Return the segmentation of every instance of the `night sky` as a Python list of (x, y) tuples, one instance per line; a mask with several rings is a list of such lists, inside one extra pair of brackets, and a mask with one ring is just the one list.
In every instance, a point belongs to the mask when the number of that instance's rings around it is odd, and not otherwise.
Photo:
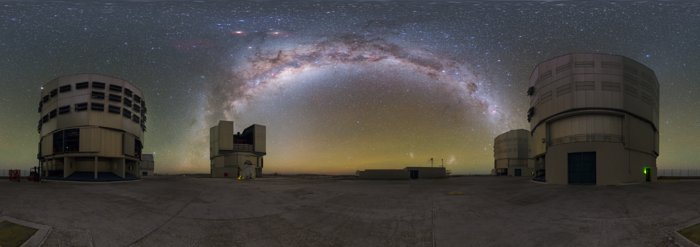
[(586, 2), (570, 1), (441, 1), (428, 3), (397, 1), (338, 1), (172, 2), (116, 1), (108, 3), (0, 1), (0, 169), (27, 168), (37, 164), (36, 156), (39, 137), (36, 128), (41, 85), (57, 76), (78, 73), (101, 73), (124, 78), (142, 89), (149, 108), (144, 153), (156, 153), (156, 173), (209, 172), (208, 129), (221, 119), (234, 120), (236, 132), (254, 123), (266, 125), (268, 146), (264, 172), (350, 174), (359, 169), (428, 164), (431, 157), (455, 173), (489, 173), (493, 166), (493, 137), (509, 129), (530, 127), (525, 117), (529, 102), (525, 93), (532, 67), (548, 58), (572, 52), (598, 52), (625, 55), (654, 69), (661, 85), (659, 168), (698, 168), (700, 149), (700, 4), (691, 2), (651, 1)]

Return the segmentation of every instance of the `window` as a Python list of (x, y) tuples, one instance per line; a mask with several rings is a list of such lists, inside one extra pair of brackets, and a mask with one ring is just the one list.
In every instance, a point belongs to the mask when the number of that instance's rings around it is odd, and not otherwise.
[(562, 65), (556, 67), (556, 73), (560, 73), (568, 70), (571, 69), (572, 64), (569, 61), (569, 63)]
[(53, 153), (63, 153), (64, 148), (63, 147), (63, 136), (64, 132), (62, 131), (58, 131), (53, 134)]
[(87, 110), (88, 103), (79, 103), (74, 105), (75, 109), (76, 112), (80, 111), (84, 111)]
[(87, 89), (89, 86), (88, 82), (81, 82), (76, 84), (76, 89)]
[(70, 84), (68, 85), (64, 85), (59, 88), (59, 92), (62, 93), (71, 91), (72, 88)]
[(127, 118), (131, 118), (132, 114), (131, 111), (130, 111), (126, 109), (124, 109), (122, 113), (123, 116)]
[(134, 114), (132, 117), (132, 121), (136, 123), (140, 123), (140, 118), (136, 115)]
[(45, 114), (42, 118), (42, 122), (44, 123), (48, 122), (49, 118), (48, 113), (46, 116)]
[(96, 81), (92, 82), (92, 87), (95, 89), (105, 89), (105, 83), (101, 82), (97, 82)]
[(61, 106), (58, 110), (59, 115), (63, 115), (69, 113), (70, 111), (70, 106), (68, 105), (64, 106)]
[(122, 92), (122, 87), (117, 85), (110, 85), (109, 88), (110, 91), (117, 92)]
[(109, 101), (116, 102), (120, 102), (122, 101), (122, 97), (119, 95), (113, 94), (109, 94)]
[(130, 97), (132, 97), (132, 91), (130, 89), (124, 88), (124, 92), (125, 96)]
[(55, 118), (57, 114), (57, 110), (55, 109), (54, 109), (50, 111), (49, 115), (50, 119)]
[(590, 68), (594, 67), (594, 61), (577, 61), (574, 63), (575, 67), (581, 67)]
[(57, 89), (52, 89), (54, 90), (51, 90), (50, 94), (51, 98), (55, 97), (57, 94)]
[(44, 103), (48, 102), (49, 100), (49, 95), (45, 95), (47, 96), (43, 96), (42, 101)]
[(66, 153), (79, 152), (80, 133), (80, 129), (76, 128), (74, 129), (68, 129), (64, 131), (63, 150)]
[(119, 106), (109, 105), (108, 110), (111, 113), (120, 114), (121, 112), (121, 108)]
[(133, 98), (136, 103), (140, 102), (141, 100), (141, 98), (137, 95), (134, 94)]
[(579, 81), (575, 82), (575, 90), (578, 91), (586, 91), (595, 90), (595, 82), (593, 81)]
[(38, 106), (38, 111), (40, 114), (43, 108), (43, 102), (40, 101), (39, 108)]
[(124, 100), (124, 106), (128, 107), (132, 107), (132, 101), (125, 97)]
[(104, 111), (104, 104), (98, 103), (91, 103), (91, 110), (96, 111)]
[(91, 95), (92, 99), (104, 99), (105, 97), (105, 93), (101, 92), (99, 92), (93, 91)]
[(139, 113), (140, 113), (140, 106), (138, 105), (133, 105), (133, 111)]

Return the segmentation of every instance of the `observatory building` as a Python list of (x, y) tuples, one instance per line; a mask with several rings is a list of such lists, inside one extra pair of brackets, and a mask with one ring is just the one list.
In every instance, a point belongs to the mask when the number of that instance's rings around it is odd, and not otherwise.
[(96, 74), (77, 74), (55, 78), (43, 85), (38, 110), (40, 114), (38, 129), (41, 137), (37, 157), (40, 163), (42, 177), (50, 179), (93, 181), (106, 181), (138, 178), (146, 119), (146, 105), (141, 90), (125, 80), (114, 77)]
[(211, 172), (212, 177), (252, 178), (262, 176), (263, 161), (263, 157), (266, 153), (266, 126), (255, 124), (248, 127), (241, 133), (234, 134), (234, 123), (231, 121), (219, 121), (218, 125), (214, 126), (210, 128), (210, 150)]
[(536, 176), (554, 184), (596, 184), (603, 185), (646, 182), (656, 181), (656, 159), (659, 154), (659, 84), (654, 72), (644, 65), (626, 57), (614, 55), (574, 53), (553, 58), (537, 65), (534, 69), (529, 80), (531, 85), (527, 92), (530, 98), (530, 107), (527, 117), (530, 124), (532, 158), (535, 164)]
[(505, 176), (530, 176), (532, 172), (530, 165), (529, 152), (529, 147), (530, 135), (528, 130), (522, 129), (517, 129), (506, 132), (496, 137), (494, 141), (494, 175)]

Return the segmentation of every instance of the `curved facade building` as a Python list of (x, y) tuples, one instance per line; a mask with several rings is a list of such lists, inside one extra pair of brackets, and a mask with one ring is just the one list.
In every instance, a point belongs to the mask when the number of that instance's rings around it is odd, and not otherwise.
[(528, 120), (531, 126), (531, 148), (536, 170), (536, 177), (545, 178), (548, 183), (561, 184), (614, 184), (633, 183), (656, 180), (656, 159), (659, 154), (659, 84), (654, 72), (643, 64), (622, 56), (602, 54), (581, 54), (563, 55), (541, 63), (535, 67), (530, 78), (530, 87), (527, 92), (530, 97), (530, 108), (528, 112)]
[(40, 117), (38, 124), (38, 131), (41, 136), (38, 155), (42, 176), (51, 179), (80, 180), (95, 181), (133, 179), (138, 178), (146, 119), (146, 105), (141, 90), (125, 80), (109, 76), (94, 74), (78, 74), (59, 77), (50, 81), (43, 85), (38, 110)]
[(518, 129), (506, 132), (496, 137), (494, 141), (494, 175), (521, 176), (531, 176), (531, 169), (529, 159), (529, 142), (530, 136), (528, 131), (524, 129)]

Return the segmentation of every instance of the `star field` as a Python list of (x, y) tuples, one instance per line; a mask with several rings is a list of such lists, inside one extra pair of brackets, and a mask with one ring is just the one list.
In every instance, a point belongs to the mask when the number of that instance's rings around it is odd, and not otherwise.
[(24, 168), (35, 165), (38, 139), (35, 127), (41, 85), (59, 75), (78, 73), (102, 73), (125, 78), (141, 88), (150, 106), (144, 153), (156, 152), (156, 173), (209, 172), (208, 128), (221, 119), (234, 120), (237, 132), (254, 122), (268, 126), (268, 154), (265, 158), (265, 172), (298, 173), (353, 173), (356, 169), (426, 165), (432, 156), (439, 165), (441, 158), (452, 173), (488, 173), (493, 165), (493, 137), (513, 128), (529, 128), (525, 114), (528, 107), (527, 80), (534, 65), (551, 57), (572, 52), (595, 52), (621, 54), (643, 63), (655, 71), (661, 85), (660, 168), (698, 167), (700, 128), (700, 69), (700, 8), (700, 4), (690, 1), (507, 1), (439, 1), (430, 3), (403, 1), (264, 1), (260, 2), (186, 1), (42, 2), (8, 1), (0, 4), (0, 169)]

